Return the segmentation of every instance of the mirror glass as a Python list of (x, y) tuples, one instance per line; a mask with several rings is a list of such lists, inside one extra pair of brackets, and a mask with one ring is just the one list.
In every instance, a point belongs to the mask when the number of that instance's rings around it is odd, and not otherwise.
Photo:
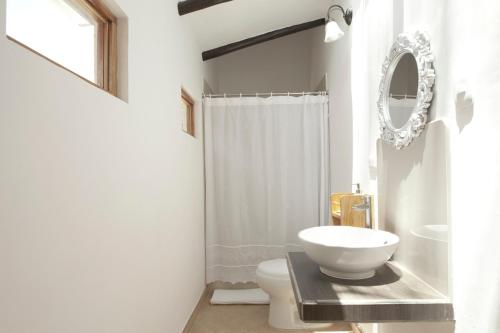
[(388, 111), (392, 126), (396, 129), (403, 127), (409, 119), (416, 105), (417, 92), (418, 88), (418, 67), (414, 56), (410, 53), (404, 53), (397, 61), (391, 80), (387, 98), (388, 104)]

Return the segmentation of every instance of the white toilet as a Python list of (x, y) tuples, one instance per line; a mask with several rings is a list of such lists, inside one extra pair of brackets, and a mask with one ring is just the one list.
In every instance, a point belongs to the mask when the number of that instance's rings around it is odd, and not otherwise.
[(262, 289), (270, 295), (270, 302), (269, 323), (272, 327), (283, 330), (306, 329), (320, 329), (331, 325), (322, 323), (316, 324), (305, 323), (300, 320), (292, 288), (287, 264), (285, 259), (276, 259), (259, 263), (256, 273), (257, 277), (257, 282)]

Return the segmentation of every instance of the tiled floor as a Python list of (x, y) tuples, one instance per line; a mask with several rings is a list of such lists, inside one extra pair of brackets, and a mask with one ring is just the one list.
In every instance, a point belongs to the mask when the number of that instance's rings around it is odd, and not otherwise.
[[(267, 324), (269, 305), (213, 305), (209, 304), (210, 297), (203, 298), (203, 300), (193, 321), (191, 326), (187, 332), (190, 333), (269, 333), (284, 332), (272, 328)], [(351, 332), (349, 324), (334, 324), (330, 327), (325, 329), (312, 331), (313, 332), (319, 331), (336, 332)], [(312, 332), (310, 331), (292, 331), (296, 333)]]

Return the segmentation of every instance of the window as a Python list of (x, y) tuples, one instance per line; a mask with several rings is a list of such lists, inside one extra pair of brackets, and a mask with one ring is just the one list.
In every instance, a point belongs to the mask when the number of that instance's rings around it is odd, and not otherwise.
[(116, 18), (103, 6), (95, 0), (7, 0), (7, 22), (6, 31), (9, 38), (27, 48), (111, 93), (116, 95)]
[(181, 98), (183, 115), (183, 123), (182, 127), (184, 131), (194, 137), (195, 136), (195, 132), (194, 109), (194, 101), (187, 92), (183, 89), (181, 89)]

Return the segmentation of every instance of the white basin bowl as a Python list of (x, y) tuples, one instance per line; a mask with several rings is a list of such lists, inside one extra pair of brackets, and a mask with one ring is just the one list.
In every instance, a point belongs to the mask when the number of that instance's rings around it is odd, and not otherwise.
[(322, 226), (302, 230), (297, 234), (302, 243), (305, 251), (309, 258), (319, 265), (321, 272), (329, 276), (337, 278), (354, 280), (370, 278), (375, 275), (375, 270), (384, 264), (391, 257), (398, 247), (399, 241), (399, 237), (389, 232), (378, 230), (345, 226)]

